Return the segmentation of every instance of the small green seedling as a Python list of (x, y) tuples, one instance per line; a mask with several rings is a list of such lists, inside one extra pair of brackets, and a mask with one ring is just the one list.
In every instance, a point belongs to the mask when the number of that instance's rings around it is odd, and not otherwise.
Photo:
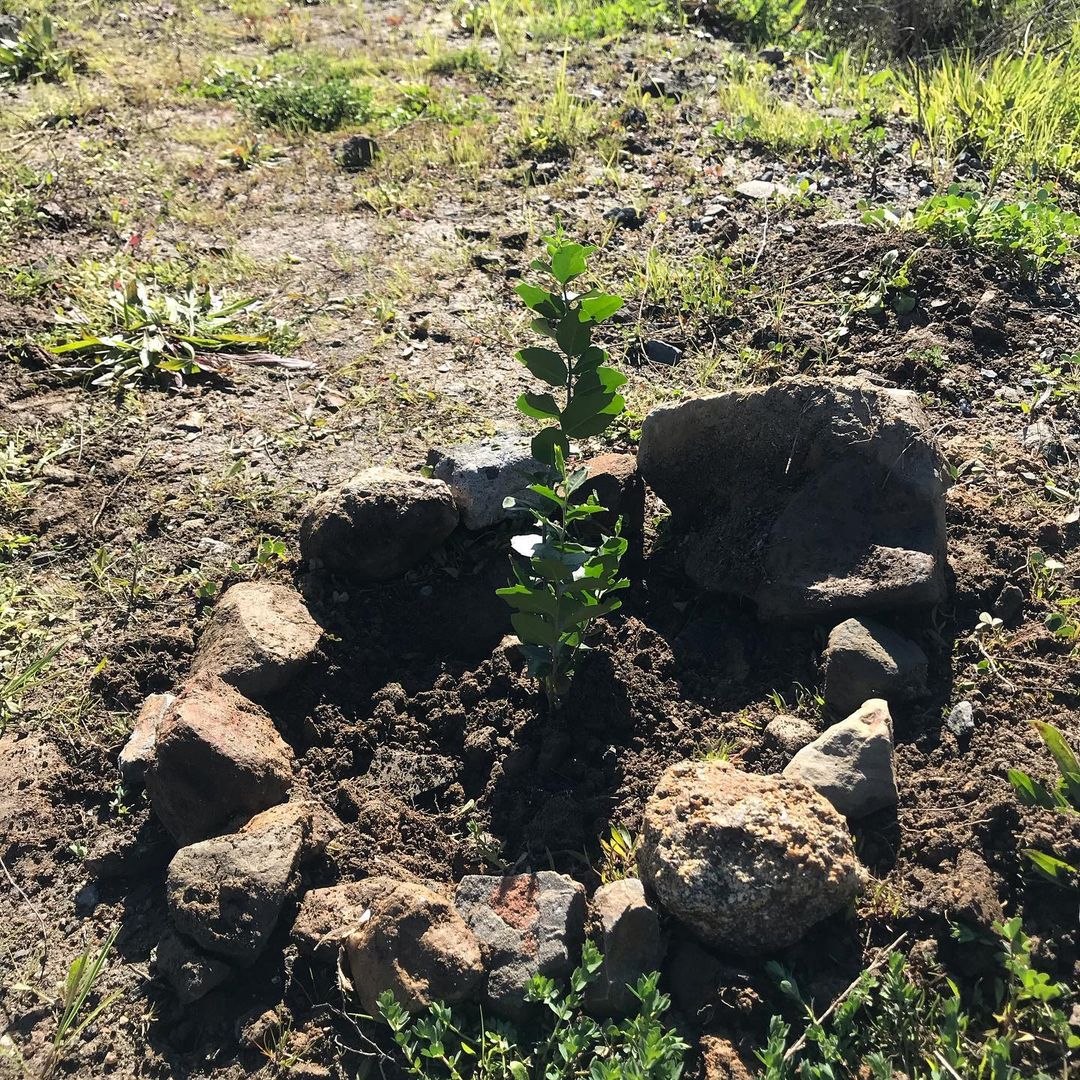
[[(1007, 775), (1021, 802), (1025, 805), (1076, 813), (1080, 812), (1080, 761), (1059, 729), (1046, 722), (1035, 721), (1034, 726), (1056, 762), (1060, 776), (1056, 784), (1051, 788), (1019, 769), (1010, 769)], [(1080, 869), (1049, 853), (1026, 848), (1024, 853), (1041, 875), (1056, 884), (1068, 885), (1076, 882)]]
[(592, 341), (594, 328), (622, 308), (622, 298), (592, 289), (577, 293), (571, 285), (587, 271), (587, 258), (596, 248), (571, 242), (558, 235), (546, 239), (547, 258), (534, 260), (533, 269), (554, 280), (554, 289), (523, 283), (515, 291), (536, 315), (531, 328), (554, 343), (557, 349), (532, 346), (519, 351), (515, 358), (552, 390), (520, 395), (516, 407), (527, 416), (547, 422), (532, 440), (533, 456), (547, 467), (548, 477), (529, 486), (530, 502), (510, 498), (506, 504), (527, 509), (539, 530), (513, 537), (515, 583), (496, 592), (514, 609), (511, 622), (520, 640), (530, 676), (541, 680), (551, 709), (559, 706), (568, 688), (578, 652), (585, 648), (584, 631), (593, 620), (617, 609), (622, 602), (615, 594), (630, 584), (618, 571), (627, 546), (617, 522), (614, 536), (603, 537), (598, 545), (583, 542), (582, 523), (606, 510), (591, 493), (583, 501), (579, 494), (588, 482), (588, 469), (568, 467), (572, 441), (601, 434), (626, 408), (619, 390), (627, 377), (605, 364), (609, 355)]
[(12, 36), (0, 37), (0, 84), (6, 81), (21, 82), (34, 80), (55, 81), (70, 75), (74, 67), (74, 58), (72, 54), (60, 48), (56, 41), (52, 20), (46, 14), (33, 18), (28, 18), (18, 32)]

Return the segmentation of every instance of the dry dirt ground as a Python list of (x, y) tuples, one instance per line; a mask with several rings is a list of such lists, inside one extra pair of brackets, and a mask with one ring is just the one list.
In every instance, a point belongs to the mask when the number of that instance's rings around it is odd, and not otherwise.
[[(908, 160), (909, 122), (884, 112), (891, 153), (875, 168), (858, 136), (787, 149), (733, 131), (715, 89), (751, 64), (763, 92), (793, 101), (804, 77), (800, 59), (764, 59), (675, 20), (604, 41), (566, 44), (542, 19), (509, 14), (492, 35), (481, 8), (388, 2), (289, 7), (174, 4), (75, 5), (62, 16), (86, 63), (69, 84), (0, 88), (0, 138), (7, 212), (0, 283), (0, 686), (9, 688), (0, 772), (0, 1067), (38, 1076), (58, 1028), (58, 985), (75, 956), (121, 929), (96, 993), (120, 996), (60, 1054), (59, 1073), (73, 1076), (232, 1077), (374, 1070), (376, 1061), (328, 975), (295, 965), (282, 940), (241, 983), (181, 1010), (147, 968), (164, 920), (163, 867), (171, 853), (141, 794), (118, 786), (115, 757), (143, 697), (181, 681), (215, 591), (254, 575), (307, 584), (316, 616), (330, 632), (321, 668), (281, 706), (308, 781), (347, 824), (317, 883), (396, 868), (442, 883), (491, 863), (559, 868), (594, 886), (599, 839), (614, 824), (632, 828), (658, 772), (678, 757), (723, 750), (751, 769), (775, 769), (760, 732), (778, 709), (816, 711), (817, 658), (828, 626), (761, 626), (744, 606), (698, 595), (665, 558), (663, 509), (654, 503), (629, 602), (583, 670), (560, 723), (547, 721), (500, 641), (508, 619), (491, 592), (505, 572), (505, 535), (455, 537), (438, 557), (386, 588), (335, 592), (307, 582), (297, 551), (298, 510), (312, 493), (370, 463), (421, 466), (429, 449), (514, 425), (513, 401), (528, 378), (511, 357), (529, 333), (512, 288), (555, 223), (599, 246), (594, 273), (628, 302), (609, 347), (630, 376), (629, 414), (607, 443), (632, 450), (641, 418), (655, 402), (793, 375), (870, 373), (921, 393), (954, 480), (948, 499), (950, 602), (901, 625), (931, 657), (932, 696), (896, 715), (900, 808), (859, 824), (858, 851), (876, 877), (858, 910), (786, 956), (823, 1002), (900, 933), (965, 977), (982, 971), (986, 955), (950, 939), (955, 920), (986, 930), (1003, 913), (1022, 912), (1044, 967), (1076, 985), (1080, 965), (1075, 898), (1033, 877), (1021, 849), (1052, 846), (1061, 859), (1080, 860), (1080, 821), (1020, 807), (1004, 775), (1015, 766), (1049, 779), (1052, 766), (1029, 721), (1045, 718), (1079, 742), (1080, 671), (1072, 643), (1049, 632), (1044, 617), (1080, 592), (1080, 390), (1067, 358), (1080, 348), (1075, 262), (1033, 288), (1015, 285), (992, 262), (938, 246), (917, 232), (883, 233), (861, 224), (859, 199), (911, 204), (928, 173)], [(56, 316), (109, 280), (139, 275), (179, 284), (189, 274), (261, 303), (310, 370), (241, 366), (228, 378), (112, 393), (63, 380), (42, 353)], [(365, 127), (383, 151), (371, 168), (348, 173), (333, 156), (345, 135), (268, 131), (230, 102), (196, 92), (214, 63), (310, 51), (353, 63), (386, 108)], [(675, 936), (675, 1005), (707, 1027), (755, 1041), (777, 1003), (759, 968), (723, 966), (706, 989), (691, 984), (702, 960)], [(914, 309), (867, 311), (865, 286), (907, 264)], [(796, 185), (802, 173), (814, 183), (804, 194), (760, 202), (735, 195), (734, 184), (763, 176)], [(1023, 609), (999, 627), (976, 631), (1006, 584), (1023, 590)], [(975, 734), (960, 743), (941, 722), (958, 700), (974, 703)], [(277, 152), (241, 170), (227, 155), (257, 136)], [(563, 140), (538, 138), (558, 102), (574, 109)], [(644, 360), (641, 344), (656, 338), (683, 351), (674, 366)], [(279, 1021), (252, 1034), (244, 1024), (274, 1007)], [(1047, 371), (1056, 391), (1027, 414)], [(1032, 551), (1057, 559), (1066, 569), (1040, 573)], [(818, 110), (821, 124), (848, 123), (842, 108)]]

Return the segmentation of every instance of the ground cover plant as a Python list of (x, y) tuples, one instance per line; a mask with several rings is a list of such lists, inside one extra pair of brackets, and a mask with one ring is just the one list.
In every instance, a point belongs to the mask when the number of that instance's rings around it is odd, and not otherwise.
[(579, 965), (571, 974), (565, 988), (546, 976), (536, 975), (527, 988), (526, 999), (540, 1010), (538, 1029), (523, 1036), (512, 1025), (475, 1023), (463, 1028), (446, 1005), (435, 1003), (421, 1019), (412, 1018), (388, 991), (379, 1000), (380, 1013), (392, 1031), (410, 1075), (434, 1080), (438, 1077), (459, 1080), (475, 1077), (480, 1080), (587, 1077), (591, 1080), (680, 1080), (687, 1044), (664, 1023), (671, 999), (658, 990), (659, 972), (643, 975), (632, 990), (638, 1004), (636, 1014), (624, 1021), (601, 1024), (583, 1011), (586, 989), (598, 979), (603, 960), (595, 945), (587, 942)]
[[(352, 1079), (357, 1076), (776, 1077), (1070, 1077), (1076, 1072), (1080, 820), (1072, 787), (1080, 738), (1080, 361), (1077, 4), (861, 3), (488, 0), (128, 5), (0, 0), (0, 882), (0, 1076)], [(796, 943), (755, 956), (709, 944), (661, 901), (660, 951), (624, 981), (639, 991), (615, 1019), (583, 1006), (605, 979), (594, 946), (573, 938), (562, 973), (533, 982), (534, 1023), (500, 1021), (481, 980), (465, 1002), (358, 1006), (349, 945), (302, 933), (311, 895), (345, 887), (349, 936), (386, 925), (363, 889), (382, 878), (432, 890), (434, 912), (471, 876), (553, 872), (584, 892), (590, 938), (612, 958), (598, 895), (635, 898), (650, 844), (642, 813), (664, 771), (676, 764), (779, 778), (799, 746), (841, 719), (822, 650), (843, 614), (760, 619), (753, 600), (703, 590), (686, 573), (687, 515), (716, 513), (711, 474), (740, 476), (771, 449), (782, 457), (777, 494), (801, 483), (802, 422), (704, 469), (669, 507), (634, 465), (651, 410), (714, 392), (746, 394), (835, 376), (912, 392), (940, 453), (947, 569), (939, 603), (871, 613), (926, 658), (921, 696), (889, 695), (897, 805), (837, 824), (866, 887)], [(176, 917), (179, 845), (157, 796), (118, 758), (147, 703), (185, 688), (237, 587), (271, 588), (310, 614), (321, 637), (286, 686), (248, 692), (312, 822), (283, 824), (257, 860), (264, 882), (286, 864), (259, 953), (240, 960), (197, 943)], [(359, 549), (330, 545), (344, 572), (310, 556), (301, 527), (315, 502), (371, 468), (395, 470), (388, 501), (422, 490), (421, 556), (390, 578), (351, 578), (399, 524), (382, 522)], [(529, 445), (544, 467), (512, 488), (522, 517), (471, 529), (465, 499), (438, 486), (447, 459), (469, 476), (472, 449)], [(749, 519), (724, 551), (755, 566), (774, 533)], [(242, 849), (247, 807), (199, 840)], [(229, 779), (186, 803), (194, 815), (240, 791)], [(502, 910), (512, 931), (527, 921), (529, 894), (511, 893)], [(846, 508), (858, 493), (845, 474), (824, 493)], [(265, 893), (247, 880), (226, 893), (240, 905)], [(812, 524), (820, 498), (787, 525)]]

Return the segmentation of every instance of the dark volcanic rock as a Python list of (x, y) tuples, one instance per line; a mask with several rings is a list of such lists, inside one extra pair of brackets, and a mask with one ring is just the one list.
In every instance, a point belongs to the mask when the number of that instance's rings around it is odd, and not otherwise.
[(765, 389), (731, 392), (653, 409), (644, 422), (638, 458), (643, 477), (669, 506), (689, 577), (704, 588), (754, 599), (762, 616), (775, 618), (939, 603), (945, 596), (944, 488), (939, 459), (917, 396), (912, 392), (882, 388), (860, 379), (792, 379), (783, 379)]

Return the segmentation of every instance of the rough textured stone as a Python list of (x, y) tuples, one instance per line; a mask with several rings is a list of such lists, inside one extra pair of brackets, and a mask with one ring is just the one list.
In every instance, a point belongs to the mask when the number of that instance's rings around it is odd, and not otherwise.
[(707, 1035), (702, 1037), (700, 1042), (703, 1068), (702, 1080), (754, 1080), (757, 1070), (753, 1053), (749, 1051), (744, 1057), (732, 1040), (719, 1036)]
[(637, 467), (636, 457), (631, 454), (605, 453), (590, 459), (584, 464), (588, 471), (588, 479), (578, 494), (582, 501), (595, 491), (598, 503), (607, 508), (608, 513), (596, 515), (587, 522), (610, 534), (621, 515), (623, 535), (629, 538), (641, 537), (644, 525), (644, 485)]
[(745, 773), (722, 760), (678, 763), (664, 773), (646, 804), (638, 859), (644, 881), (655, 893), (664, 908), (708, 943), (735, 953), (751, 954), (784, 948), (799, 940), (811, 926), (846, 905), (860, 890), (863, 879), (844, 820), (825, 798), (798, 780)]
[(970, 738), (975, 729), (974, 708), (970, 701), (963, 700), (953, 707), (945, 718), (944, 725), (957, 739)]
[(817, 729), (805, 719), (780, 713), (765, 726), (764, 735), (766, 742), (782, 752), (793, 755), (817, 737)]
[(794, 190), (785, 185), (763, 180), (750, 180), (739, 183), (735, 188), (736, 193), (747, 199), (759, 201), (768, 199), (778, 195), (787, 196), (794, 195)]
[(192, 681), (165, 712), (159, 724), (155, 752), (146, 769), (145, 780), (153, 807), (161, 822), (179, 844), (187, 844), (214, 834), (238, 818), (242, 819), (285, 800), (292, 785), (293, 754), (263, 710), (218, 679), (204, 678)]
[(876, 621), (865, 618), (851, 618), (831, 630), (824, 656), (826, 705), (845, 716), (869, 699), (880, 697), (896, 703), (913, 700), (926, 693), (928, 661), (925, 653), (915, 643)]
[(386, 878), (370, 878), (359, 881), (344, 882), (334, 886), (308, 891), (304, 896), (292, 928), (292, 938), (301, 954), (329, 963), (336, 962), (339, 945), (351, 934), (358, 930), (372, 904), (387, 888), (387, 884), (397, 884)]
[(180, 1004), (189, 1004), (201, 998), (231, 977), (234, 970), (225, 960), (204, 953), (172, 931), (166, 931), (154, 950), (153, 965), (158, 975), (167, 981), (172, 988)]
[(429, 459), (434, 477), (445, 482), (453, 492), (464, 526), (470, 530), (485, 529), (506, 519), (515, 511), (504, 509), (503, 502), (507, 497), (519, 495), (545, 471), (543, 465), (533, 458), (529, 440), (522, 436), (501, 435), (482, 441), (431, 452)]
[(119, 755), (118, 766), (122, 782), (128, 785), (137, 785), (143, 782), (147, 765), (153, 756), (160, 720), (176, 699), (171, 693), (151, 694), (144, 702), (136, 719), (132, 732)]
[(446, 898), (418, 884), (400, 882), (377, 897), (371, 917), (345, 941), (352, 979), (363, 1008), (377, 1016), (377, 996), (389, 989), (405, 1009), (416, 1013), (438, 999), (453, 1006), (468, 998), (478, 984), (484, 972), (480, 947), (476, 937)]
[(893, 760), (892, 723), (887, 703), (880, 699), (872, 699), (845, 720), (831, 726), (816, 739), (798, 752), (783, 770), (783, 776), (806, 782), (827, 798), (840, 813), (854, 819), (897, 804), (898, 798)]
[(192, 667), (192, 675), (216, 675), (251, 699), (264, 703), (283, 690), (312, 661), (322, 630), (313, 620), (299, 595), (287, 586), (269, 582), (245, 582), (230, 587), (217, 603), (209, 624), (202, 636)]
[(656, 408), (645, 418), (638, 456), (641, 474), (672, 511), (672, 525), (689, 577), (704, 588), (752, 598), (763, 617), (785, 617), (937, 603), (944, 598), (944, 498), (939, 459), (917, 396), (912, 392), (878, 387), (865, 380), (790, 378), (763, 389), (737, 391)]
[(360, 580), (380, 581), (399, 576), (443, 543), (457, 525), (459, 515), (452, 491), (444, 482), (388, 468), (372, 468), (321, 495), (310, 504), (301, 524), (300, 541), (303, 558), (329, 571)]
[(537, 874), (505, 876), (465, 876), (455, 892), (455, 904), (483, 948), (485, 965), (489, 973), (485, 998), (495, 1013), (517, 1021), (529, 1015), (529, 1007), (523, 998), (527, 983), (536, 972), (556, 978), (565, 977), (580, 960), (580, 949), (584, 939), (585, 896), (583, 887), (567, 876), (546, 870)]
[(168, 868), (165, 894), (174, 926), (205, 950), (243, 965), (251, 962), (264, 950), (287, 900), (294, 895), (299, 883), (299, 867), (308, 830), (302, 814), (283, 814), (276, 808), (254, 817), (239, 832), (217, 837), (179, 849)]
[(597, 943), (604, 958), (601, 978), (589, 986), (585, 1002), (590, 1011), (606, 1016), (627, 1014), (633, 1009), (637, 1000), (629, 989), (643, 975), (659, 969), (662, 959), (662, 946), (657, 912), (646, 902), (643, 885), (639, 879), (629, 878), (602, 885), (596, 892), (590, 904), (590, 916)]

